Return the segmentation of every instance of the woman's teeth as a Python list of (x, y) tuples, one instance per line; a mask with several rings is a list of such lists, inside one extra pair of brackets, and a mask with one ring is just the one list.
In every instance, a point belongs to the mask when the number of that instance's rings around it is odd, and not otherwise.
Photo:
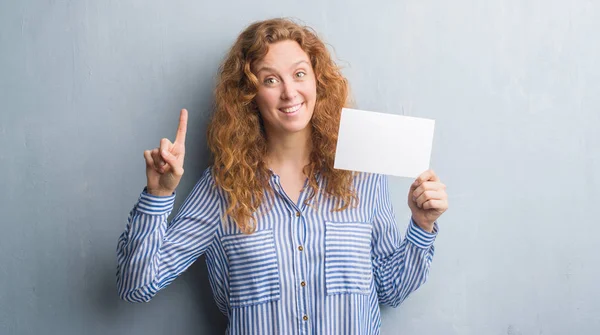
[(291, 113), (295, 112), (301, 108), (302, 103), (299, 104), (288, 108), (284, 108), (280, 109), (282, 112), (287, 113)]

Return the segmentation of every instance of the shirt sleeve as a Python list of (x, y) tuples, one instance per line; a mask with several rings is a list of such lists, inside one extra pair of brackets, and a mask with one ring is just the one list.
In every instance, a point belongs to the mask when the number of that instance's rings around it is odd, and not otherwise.
[(134, 207), (129, 214), (125, 230), (119, 237), (117, 247), (117, 272), (116, 276), (118, 295), (124, 300), (130, 302), (147, 302), (160, 290), (168, 285), (210, 247), (220, 221), (221, 212), (218, 193), (208, 167), (184, 202), (177, 214), (170, 223), (166, 220), (174, 207), (175, 193), (169, 196), (153, 196), (144, 189)]
[(377, 196), (373, 227), (372, 257), (374, 277), (379, 303), (396, 307), (414, 291), (427, 280), (434, 251), (433, 243), (437, 235), (438, 227), (436, 221), (433, 233), (426, 232), (422, 229), (411, 219), (404, 240), (402, 240), (397, 228), (395, 217), (388, 190), (388, 181), (386, 175), (380, 175), (377, 185)]

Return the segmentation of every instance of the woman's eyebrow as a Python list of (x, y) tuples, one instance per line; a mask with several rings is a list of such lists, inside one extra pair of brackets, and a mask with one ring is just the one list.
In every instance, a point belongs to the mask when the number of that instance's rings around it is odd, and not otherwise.
[[(256, 74), (260, 73), (262, 71), (266, 71), (277, 72), (274, 68), (267, 66), (261, 66), (256, 72)], [(305, 60), (301, 60), (291, 65), (291, 68), (297, 67), (299, 65), (303, 63), (307, 64), (305, 65), (311, 65)]]

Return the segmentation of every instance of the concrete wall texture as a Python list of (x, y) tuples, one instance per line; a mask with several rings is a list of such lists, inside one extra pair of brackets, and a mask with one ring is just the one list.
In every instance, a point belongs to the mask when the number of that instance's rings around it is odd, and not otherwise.
[[(594, 0), (390, 1), (181, 1), (124, 1), (2, 0), (0, 8), (0, 334), (222, 334), (227, 321), (214, 305), (203, 258), (148, 304), (129, 304), (119, 300), (115, 288), (116, 242), (125, 225), (127, 214), (145, 184), (143, 151), (157, 146), (161, 137), (174, 137), (180, 108), (190, 109), (185, 177), (178, 190), (177, 208), (209, 162), (205, 136), (217, 66), (239, 32), (252, 21), (281, 16), (297, 18), (316, 29), (325, 39), (351, 83), (357, 108), (437, 119), (431, 166), (448, 186), (450, 209), (440, 220), (441, 229), (429, 281), (397, 309), (383, 308), (383, 334), (600, 334), (600, 253), (597, 249), (600, 226), (597, 212), (600, 199), (600, 3)], [(391, 192), (402, 233), (410, 214), (405, 198), (411, 180), (391, 177)]]

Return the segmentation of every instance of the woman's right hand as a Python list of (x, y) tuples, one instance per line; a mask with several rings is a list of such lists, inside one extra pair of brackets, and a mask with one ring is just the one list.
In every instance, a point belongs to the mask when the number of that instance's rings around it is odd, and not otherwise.
[(169, 196), (174, 192), (179, 183), (184, 172), (183, 168), (185, 152), (185, 142), (188, 114), (186, 109), (182, 109), (180, 115), (179, 124), (176, 136), (175, 142), (171, 143), (166, 137), (162, 139), (159, 147), (152, 150), (144, 150), (144, 156), (146, 163), (147, 187), (147, 192), (153, 195), (160, 196)]

